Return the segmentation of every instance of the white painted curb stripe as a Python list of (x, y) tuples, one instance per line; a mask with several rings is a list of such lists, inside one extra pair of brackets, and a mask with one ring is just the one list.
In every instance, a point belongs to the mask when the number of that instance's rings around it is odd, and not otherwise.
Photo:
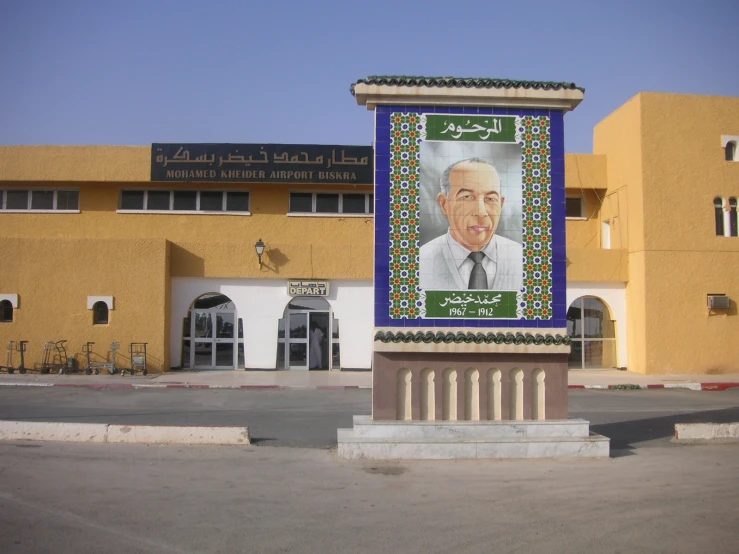
[(721, 423), (675, 424), (675, 439), (678, 441), (696, 441), (694, 440), (707, 441), (713, 440), (720, 441), (739, 441), (739, 423), (736, 422), (732, 423)]
[(18, 421), (0, 421), (0, 440), (23, 440), (77, 442), (112, 443), (169, 444), (210, 445), (250, 445), (250, 440), (248, 427), (203, 427), (120, 425), (78, 423), (34, 422)]

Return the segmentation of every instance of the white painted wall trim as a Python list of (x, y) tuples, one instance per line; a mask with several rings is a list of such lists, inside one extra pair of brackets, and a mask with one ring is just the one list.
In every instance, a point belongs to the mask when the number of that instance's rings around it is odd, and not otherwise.
[(584, 296), (594, 296), (600, 298), (610, 309), (611, 315), (616, 322), (617, 358), (618, 367), (626, 367), (628, 349), (626, 332), (628, 323), (626, 305), (626, 283), (574, 282), (567, 282), (567, 308), (578, 298)]
[[(245, 362), (246, 369), (275, 369), (276, 365), (278, 323), (292, 297), (287, 294), (287, 279), (229, 279), (173, 278), (171, 296), (171, 363), (173, 367), (181, 366), (182, 324), (187, 315), (194, 300), (205, 293), (219, 293), (228, 296), (236, 305), (236, 317), (243, 319)], [(339, 320), (341, 353), (341, 366), (347, 368), (371, 368), (374, 298), (372, 281), (344, 280), (330, 280), (330, 295), (325, 297), (332, 309), (334, 317)], [(299, 274), (290, 279), (302, 279)]]
[(110, 311), (114, 309), (114, 296), (87, 296), (87, 309), (92, 310), (95, 303), (101, 301), (99, 302), (104, 302), (107, 306)]
[(0, 301), (4, 301), (5, 300), (10, 301), (11, 304), (14, 309), (18, 309), (18, 298), (19, 298), (18, 294), (0, 294)]

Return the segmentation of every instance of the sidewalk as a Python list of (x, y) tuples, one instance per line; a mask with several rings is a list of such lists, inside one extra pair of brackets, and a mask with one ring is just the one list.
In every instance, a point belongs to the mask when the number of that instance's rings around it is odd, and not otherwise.
[[(180, 388), (271, 389), (275, 390), (314, 389), (340, 390), (358, 388), (372, 388), (371, 372), (308, 371), (232, 371), (205, 370), (201, 371), (175, 371), (162, 374), (151, 374), (147, 376), (93, 375), (89, 376), (82, 374), (66, 375), (29, 373), (22, 375), (16, 373), (12, 375), (0, 374), (0, 386), (63, 386), (97, 388)], [(596, 389), (631, 388), (684, 388), (694, 390), (723, 390), (739, 386), (739, 374), (701, 375), (645, 375), (627, 371), (613, 370), (578, 370), (569, 372), (569, 387), (575, 389), (579, 388)]]

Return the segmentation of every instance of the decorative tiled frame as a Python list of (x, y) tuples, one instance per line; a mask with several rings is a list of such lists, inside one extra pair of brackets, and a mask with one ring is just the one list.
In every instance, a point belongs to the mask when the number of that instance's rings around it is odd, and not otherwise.
[[(417, 318), (423, 315), (424, 294), (419, 284), (419, 203), (420, 147), (424, 134), (424, 119), (419, 113), (393, 112), (390, 116), (390, 300), (390, 319)], [(518, 318), (527, 320), (552, 318), (552, 235), (549, 220), (551, 202), (550, 125), (549, 117), (516, 117), (516, 141), (522, 146), (522, 205), (525, 285), (518, 297)]]
[[(461, 327), (484, 328), (564, 328), (566, 324), (566, 257), (565, 234), (564, 145), (563, 112), (559, 110), (505, 108), (479, 108), (436, 106), (393, 106), (383, 105), (375, 109), (375, 276), (375, 327)], [(392, 237), (393, 207), (391, 200), (393, 184), (391, 180), (391, 114), (395, 112), (420, 115), (425, 113), (448, 114), (508, 115), (523, 118), (549, 118), (549, 205), (548, 230), (551, 234), (551, 246), (546, 264), (543, 259), (531, 269), (535, 275), (542, 265), (551, 266), (549, 287), (551, 293), (533, 291), (534, 297), (525, 302), (541, 302), (536, 294), (551, 296), (549, 309), (541, 304), (540, 309), (548, 309), (552, 312), (548, 319), (543, 319), (535, 313), (527, 315), (534, 319), (427, 319), (417, 316), (391, 318), (389, 313), (393, 302), (393, 284), (390, 280), (394, 254), (389, 248)], [(419, 231), (416, 224), (415, 235)], [(409, 265), (413, 262), (403, 262)]]

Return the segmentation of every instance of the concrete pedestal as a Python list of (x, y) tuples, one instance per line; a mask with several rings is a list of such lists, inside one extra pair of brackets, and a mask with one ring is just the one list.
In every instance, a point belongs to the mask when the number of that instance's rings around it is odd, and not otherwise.
[(590, 458), (609, 457), (610, 439), (589, 432), (589, 422), (581, 419), (530, 421), (373, 421), (370, 416), (354, 416), (354, 429), (338, 429), (338, 456), (345, 459), (476, 459), (585, 457)]

